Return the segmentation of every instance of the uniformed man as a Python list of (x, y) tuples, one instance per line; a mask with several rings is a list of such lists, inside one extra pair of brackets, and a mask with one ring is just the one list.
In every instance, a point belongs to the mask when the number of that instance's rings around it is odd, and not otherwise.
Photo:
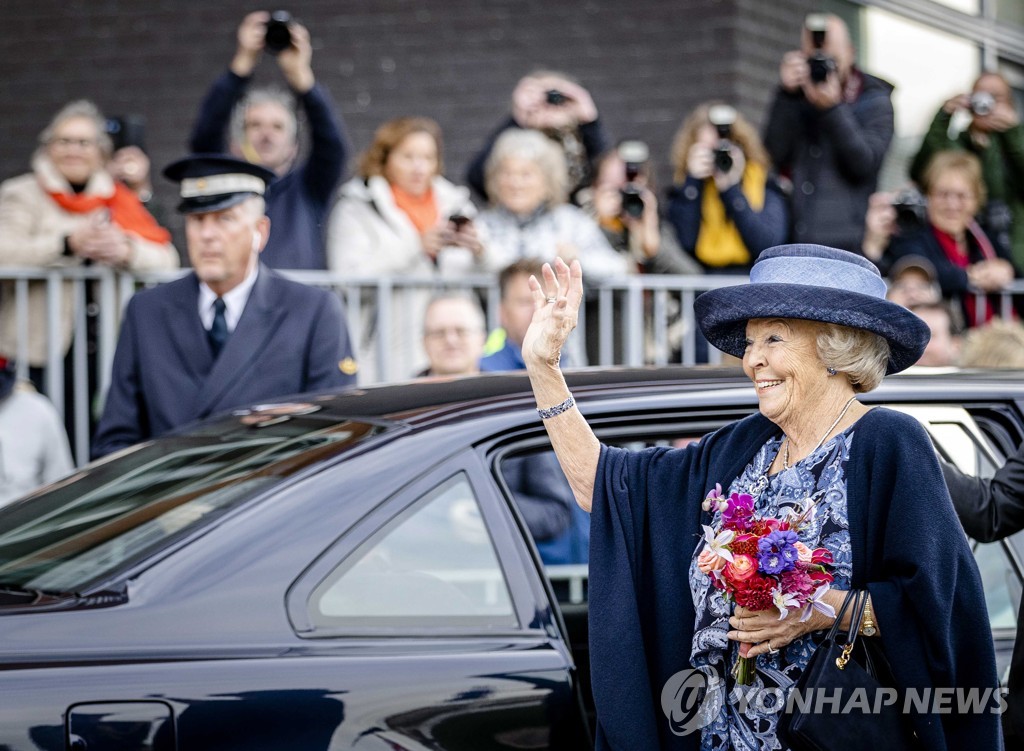
[(223, 155), (195, 155), (169, 165), (163, 175), (179, 183), (189, 257), (194, 272), (179, 280), (136, 294), (128, 304), (114, 359), (112, 380), (92, 451), (95, 458), (223, 410), (301, 392), (353, 386), (356, 368), (340, 301), (332, 293), (287, 280), (258, 262), (272, 227), (265, 213), (264, 195), (275, 174), (260, 166)]

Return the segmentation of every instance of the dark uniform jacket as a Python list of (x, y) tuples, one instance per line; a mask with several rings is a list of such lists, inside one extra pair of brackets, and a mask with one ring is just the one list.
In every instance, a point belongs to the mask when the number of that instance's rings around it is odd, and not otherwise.
[(344, 317), (338, 298), (329, 292), (286, 280), (262, 265), (238, 323), (216, 359), (198, 313), (199, 280), (194, 274), (134, 295), (127, 308), (114, 359), (111, 384), (92, 450), (95, 458), (220, 411), (301, 392), (353, 386), (354, 361)]
[[(943, 463), (942, 468), (954, 505), (966, 532), (975, 539), (984, 543), (1000, 540), (1024, 529), (1024, 444), (989, 480), (963, 474), (954, 466)], [(1019, 748), (1024, 741), (1024, 599), (1017, 619), (1017, 631), (1010, 668), (1008, 683), (1007, 709), (1002, 719), (1006, 738), (1006, 748)]]

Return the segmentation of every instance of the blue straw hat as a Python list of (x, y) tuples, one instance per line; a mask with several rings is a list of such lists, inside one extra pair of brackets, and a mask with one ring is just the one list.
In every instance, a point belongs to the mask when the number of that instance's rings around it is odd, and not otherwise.
[(885, 338), (891, 348), (887, 374), (899, 372), (914, 364), (921, 356), (930, 338), (930, 330), (925, 322), (907, 309), (885, 299), (886, 284), (874, 264), (865, 258), (849, 252), (819, 245), (795, 244), (773, 247), (763, 251), (751, 269), (750, 284), (718, 288), (701, 294), (694, 303), (698, 323), (708, 342), (724, 352), (739, 357), (744, 354), (747, 321), (751, 319), (786, 318), (825, 322), (871, 331)]

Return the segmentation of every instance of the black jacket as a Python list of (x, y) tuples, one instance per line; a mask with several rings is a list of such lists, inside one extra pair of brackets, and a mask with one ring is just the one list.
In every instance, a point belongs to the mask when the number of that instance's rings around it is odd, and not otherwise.
[(879, 173), (894, 132), (894, 112), (891, 100), (892, 84), (862, 72), (862, 88), (856, 100), (821, 111), (812, 106), (801, 93), (793, 94), (779, 89), (771, 108), (765, 132), (764, 142), (776, 170), (792, 180), (793, 241), (820, 243), (860, 253), (869, 196), (875, 191)]
[[(979, 542), (990, 542), (1002, 539), (1024, 529), (1024, 443), (990, 479), (982, 479), (964, 474), (952, 465), (942, 462), (942, 469), (955, 509), (966, 532)], [(1017, 630), (1008, 683), (1007, 709), (1003, 717), (1007, 749), (1014, 742), (1024, 742), (1024, 599), (1017, 618)]]

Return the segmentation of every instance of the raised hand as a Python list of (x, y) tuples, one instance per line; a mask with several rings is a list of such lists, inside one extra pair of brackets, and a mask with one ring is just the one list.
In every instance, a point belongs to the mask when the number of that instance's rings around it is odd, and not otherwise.
[(522, 353), (527, 366), (546, 365), (557, 367), (562, 348), (578, 321), (578, 313), (583, 297), (582, 268), (580, 262), (575, 259), (569, 267), (561, 258), (556, 258), (553, 269), (550, 264), (543, 264), (542, 281), (531, 275), (529, 282), (535, 305), (534, 316), (523, 340)]
[(292, 22), (289, 26), (292, 42), (290, 46), (280, 52), (277, 56), (277, 62), (290, 87), (298, 93), (303, 94), (309, 91), (315, 83), (315, 78), (311, 67), (312, 47), (310, 36), (308, 30), (300, 24)]
[(250, 76), (258, 63), (263, 52), (266, 32), (266, 25), (270, 17), (269, 11), (256, 11), (247, 15), (240, 24), (237, 33), (237, 48), (230, 67), (235, 74), (244, 78)]

